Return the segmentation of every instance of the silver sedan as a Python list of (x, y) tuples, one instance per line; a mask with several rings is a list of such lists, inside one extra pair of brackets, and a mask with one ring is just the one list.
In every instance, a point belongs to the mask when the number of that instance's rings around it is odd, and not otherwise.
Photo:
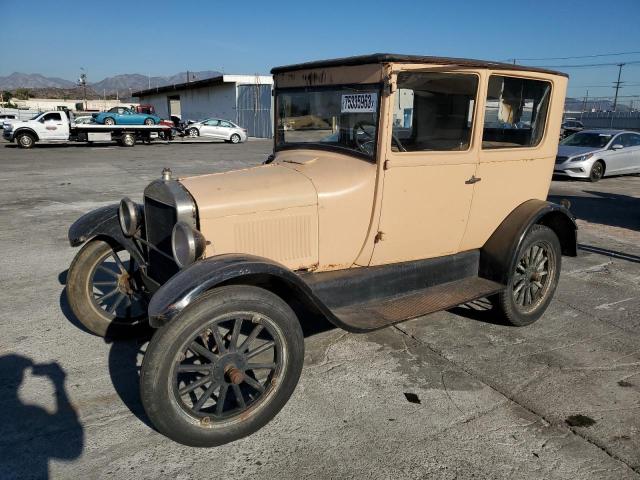
[(211, 118), (188, 125), (185, 129), (186, 134), (190, 137), (196, 137), (200, 136), (221, 139), (235, 144), (247, 141), (247, 130), (230, 121), (221, 119)]
[(577, 178), (584, 178), (594, 182), (599, 181), (604, 176), (640, 173), (640, 134), (635, 132), (619, 130), (583, 130), (568, 137), (560, 142), (553, 174)]

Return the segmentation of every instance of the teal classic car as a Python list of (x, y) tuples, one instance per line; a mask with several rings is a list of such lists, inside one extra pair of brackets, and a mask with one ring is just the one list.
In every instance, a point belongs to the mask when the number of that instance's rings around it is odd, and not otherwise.
[(123, 107), (114, 107), (109, 110), (92, 115), (95, 122), (100, 124), (111, 125), (155, 125), (160, 123), (161, 119), (155, 115), (143, 113), (138, 113), (133, 110)]

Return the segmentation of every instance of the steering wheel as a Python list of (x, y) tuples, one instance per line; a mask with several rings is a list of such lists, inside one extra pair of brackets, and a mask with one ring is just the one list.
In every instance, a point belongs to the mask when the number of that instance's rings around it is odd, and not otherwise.
[[(363, 152), (369, 155), (373, 155), (373, 149), (375, 140), (375, 136), (365, 130), (365, 126), (373, 127), (375, 133), (376, 124), (368, 121), (360, 121), (355, 124), (353, 128), (355, 142), (358, 148)], [(398, 138), (395, 133), (392, 132), (392, 140), (397, 146), (400, 151), (405, 152), (407, 151)], [(363, 134), (365, 138), (361, 138), (360, 132)]]
[(364, 127), (366, 126), (373, 127), (374, 133), (376, 128), (376, 124), (372, 122), (368, 121), (359, 121), (354, 125), (353, 130), (354, 140), (358, 148), (364, 153), (369, 155), (373, 154), (374, 145), (375, 139), (375, 134), (373, 135), (367, 131)]

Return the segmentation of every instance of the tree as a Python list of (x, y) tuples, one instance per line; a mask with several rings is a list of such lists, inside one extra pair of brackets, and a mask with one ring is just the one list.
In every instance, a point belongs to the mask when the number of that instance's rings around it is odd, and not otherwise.
[(15, 90), (15, 98), (22, 100), (28, 100), (30, 97), (30, 93), (29, 89), (25, 88), (19, 88)]
[(12, 97), (13, 96), (11, 92), (6, 90), (0, 93), (0, 96), (3, 102), (8, 102)]

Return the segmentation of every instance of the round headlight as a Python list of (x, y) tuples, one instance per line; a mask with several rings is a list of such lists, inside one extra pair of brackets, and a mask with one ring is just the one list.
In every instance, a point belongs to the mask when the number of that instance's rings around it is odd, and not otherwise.
[(174, 227), (172, 233), (172, 251), (174, 259), (181, 269), (193, 263), (203, 255), (206, 246), (206, 242), (203, 235), (199, 231), (194, 229), (185, 222), (178, 222)]
[(137, 205), (132, 200), (126, 197), (121, 200), (118, 213), (119, 221), (123, 233), (127, 236), (133, 236), (138, 229), (140, 220)]

